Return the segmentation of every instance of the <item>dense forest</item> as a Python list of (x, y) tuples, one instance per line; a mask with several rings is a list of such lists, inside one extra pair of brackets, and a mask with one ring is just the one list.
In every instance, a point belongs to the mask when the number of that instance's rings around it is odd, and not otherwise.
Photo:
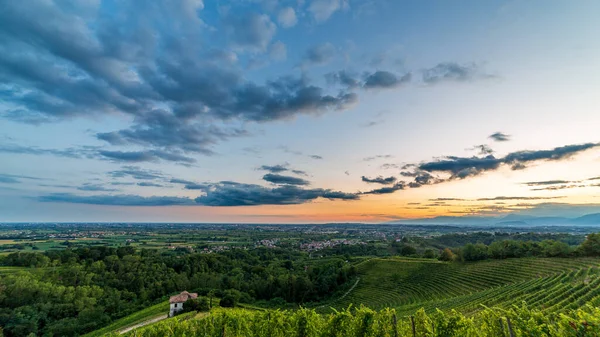
[(0, 323), (6, 336), (25, 336), (29, 334), (56, 336), (73, 336), (97, 329), (116, 319), (141, 309), (163, 299), (168, 295), (184, 290), (196, 291), (205, 294), (212, 290), (217, 297), (225, 291), (235, 292), (241, 300), (249, 302), (257, 300), (300, 303), (314, 302), (328, 298), (356, 272), (341, 259), (329, 259), (315, 263), (307, 263), (304, 256), (296, 252), (280, 249), (233, 250), (216, 254), (185, 254), (161, 253), (151, 250), (136, 250), (130, 247), (111, 248), (105, 247), (96, 247), (38, 253), (13, 253), (3, 258), (2, 264), (7, 266), (36, 267), (32, 272), (20, 272), (2, 275), (0, 279)]

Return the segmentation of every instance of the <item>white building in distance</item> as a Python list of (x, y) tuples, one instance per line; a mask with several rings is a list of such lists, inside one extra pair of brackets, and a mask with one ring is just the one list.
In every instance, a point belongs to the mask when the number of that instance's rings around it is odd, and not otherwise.
[(197, 293), (190, 293), (186, 291), (184, 291), (180, 293), (180, 294), (172, 296), (169, 298), (170, 308), (169, 317), (173, 317), (176, 313), (182, 310), (183, 310), (183, 303), (184, 303), (189, 299), (195, 299), (199, 296), (198, 295)]

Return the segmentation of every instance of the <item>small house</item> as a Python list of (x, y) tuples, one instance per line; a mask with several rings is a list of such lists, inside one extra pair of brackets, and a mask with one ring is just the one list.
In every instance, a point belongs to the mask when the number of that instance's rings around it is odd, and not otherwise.
[(198, 295), (197, 293), (190, 293), (186, 291), (184, 291), (180, 293), (180, 294), (172, 296), (169, 298), (170, 308), (169, 317), (173, 317), (176, 313), (182, 310), (183, 310), (183, 304), (189, 299), (195, 299), (199, 296)]

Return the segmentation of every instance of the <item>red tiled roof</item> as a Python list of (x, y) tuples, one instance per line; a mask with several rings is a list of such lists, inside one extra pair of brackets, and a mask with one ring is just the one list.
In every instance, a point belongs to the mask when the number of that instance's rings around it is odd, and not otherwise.
[(189, 299), (195, 299), (199, 296), (198, 295), (197, 293), (190, 293), (186, 291), (184, 291), (180, 293), (180, 294), (172, 296), (169, 299), (169, 303), (181, 303), (185, 302)]

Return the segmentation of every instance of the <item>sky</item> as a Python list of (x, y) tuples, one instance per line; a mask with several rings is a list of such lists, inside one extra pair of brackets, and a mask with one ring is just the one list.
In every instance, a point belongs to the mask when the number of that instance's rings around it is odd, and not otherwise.
[(575, 217), (600, 211), (600, 94), (600, 46), (598, 42), (600, 1), (516, 1), (269, 0), (205, 1), (199, 0), (31, 0), (0, 3), (0, 222), (93, 221), (280, 223), (376, 222), (443, 216), (503, 216), (510, 214)]

